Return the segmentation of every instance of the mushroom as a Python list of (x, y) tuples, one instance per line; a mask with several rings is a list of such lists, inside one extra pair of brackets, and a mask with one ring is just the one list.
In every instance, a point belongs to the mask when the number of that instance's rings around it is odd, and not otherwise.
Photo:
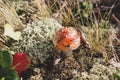
[(82, 45), (89, 49), (90, 49), (90, 46), (87, 40), (86, 39), (84, 34), (80, 29), (72, 27), (64, 27), (62, 28), (55, 33), (57, 34), (55, 34), (53, 39), (53, 43), (57, 49), (66, 53), (68, 55), (66, 56), (71, 56), (73, 52), (72, 51), (76, 49), (80, 46)]
[(71, 27), (66, 27), (62, 28), (56, 33), (54, 37), (53, 42), (56, 47), (57, 48), (62, 51), (70, 51), (74, 50), (79, 47), (81, 43), (80, 34), (79, 33), (75, 28)]

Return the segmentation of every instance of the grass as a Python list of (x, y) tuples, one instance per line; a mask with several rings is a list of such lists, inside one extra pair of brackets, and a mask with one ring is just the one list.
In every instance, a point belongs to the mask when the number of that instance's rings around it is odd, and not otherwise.
[[(114, 35), (114, 31), (113, 33), (114, 27), (113, 29), (114, 25), (113, 24), (109, 22), (109, 20), (110, 16), (108, 16), (109, 12), (108, 11), (107, 18), (106, 17), (106, 13), (105, 11), (104, 15), (99, 15), (97, 16), (95, 12), (94, 14), (93, 6), (91, 2), (81, 2), (77, 0), (53, 0), (54, 3), (52, 4), (51, 5), (52, 1), (50, 0), (48, 0), (47, 4), (48, 6), (48, 8), (52, 15), (53, 14), (54, 14), (56, 18), (61, 20), (63, 22), (62, 25), (65, 26), (69, 26), (78, 27), (82, 29), (86, 35), (89, 43), (90, 43), (91, 47), (92, 47), (91, 49), (91, 53), (97, 54), (99, 52), (100, 54), (101, 52), (103, 56), (106, 60), (108, 62), (111, 57), (114, 53), (112, 52), (114, 52), (113, 45), (114, 47), (113, 42), (113, 41), (116, 37)], [(104, 13), (100, 13), (98, 14), (102, 14)]]

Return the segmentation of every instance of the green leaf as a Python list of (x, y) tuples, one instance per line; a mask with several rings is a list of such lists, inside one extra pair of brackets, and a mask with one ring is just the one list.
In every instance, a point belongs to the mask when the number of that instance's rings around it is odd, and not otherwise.
[(114, 72), (114, 76), (115, 80), (120, 80), (120, 70), (118, 70), (115, 74)]
[(1, 76), (0, 74), (0, 80), (19, 80), (18, 74), (17, 71), (9, 68), (2, 68), (2, 70), (0, 72)]
[(0, 53), (0, 64), (2, 67), (3, 68), (10, 68), (12, 66), (13, 58), (12, 54), (11, 54), (7, 51), (3, 51), (1, 52)]
[(91, 3), (89, 3), (89, 9), (92, 9), (93, 8), (93, 4)]
[(5, 80), (4, 76), (3, 78), (0, 78), (0, 80)]
[(87, 18), (88, 18), (89, 15), (86, 13), (84, 13), (83, 16)]
[(84, 7), (88, 6), (88, 3), (86, 2), (82, 2), (82, 4)]

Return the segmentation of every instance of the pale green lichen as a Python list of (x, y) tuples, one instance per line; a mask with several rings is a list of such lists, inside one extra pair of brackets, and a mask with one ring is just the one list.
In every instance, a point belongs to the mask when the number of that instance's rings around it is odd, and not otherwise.
[(57, 51), (53, 44), (52, 40), (54, 35), (56, 31), (62, 27), (57, 21), (52, 18), (40, 18), (40, 19), (35, 21), (31, 23), (28, 23), (26, 28), (23, 30), (22, 35), (22, 40), (21, 40), (14, 45), (12, 46), (15, 48), (11, 48), (15, 50), (13, 51), (23, 52), (27, 53), (31, 58), (32, 62), (35, 64), (42, 62), (44, 62), (47, 57), (48, 56), (50, 56), (48, 55), (52, 53), (56, 53), (56, 51)]
[[(95, 63), (91, 69), (90, 68), (90, 72), (84, 72), (78, 73), (77, 77), (74, 77), (74, 80), (114, 80), (113, 73), (117, 72), (116, 71), (116, 68), (111, 65), (107, 66), (104, 65), (99, 63)], [(79, 75), (79, 76), (78, 77), (78, 75)]]

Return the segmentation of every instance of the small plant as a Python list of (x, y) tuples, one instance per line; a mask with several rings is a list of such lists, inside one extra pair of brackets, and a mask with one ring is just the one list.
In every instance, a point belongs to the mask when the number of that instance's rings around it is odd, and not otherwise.
[(120, 80), (120, 70), (119, 70), (115, 73), (114, 74), (114, 79), (116, 80)]
[(90, 9), (91, 11), (93, 7), (92, 3), (88, 2), (82, 2), (83, 9), (82, 12), (83, 17), (84, 17), (88, 18), (90, 13), (89, 14), (90, 11)]
[(0, 80), (19, 80), (19, 77), (21, 73), (22, 72), (27, 68), (30, 63), (30, 61), (29, 57), (25, 54), (21, 53), (17, 53), (14, 55), (13, 55), (7, 51), (3, 50), (5, 51), (0, 52)]

